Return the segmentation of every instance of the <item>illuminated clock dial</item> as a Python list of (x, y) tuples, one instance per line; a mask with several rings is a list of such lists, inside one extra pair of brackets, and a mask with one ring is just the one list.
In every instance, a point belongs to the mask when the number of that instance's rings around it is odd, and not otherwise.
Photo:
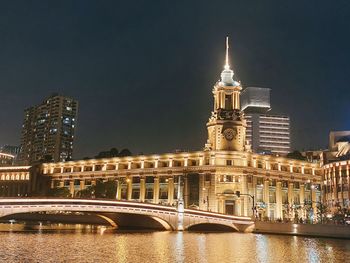
[(230, 141), (234, 139), (236, 135), (236, 131), (235, 130), (231, 128), (228, 128), (224, 130), (223, 134), (226, 139), (226, 140)]

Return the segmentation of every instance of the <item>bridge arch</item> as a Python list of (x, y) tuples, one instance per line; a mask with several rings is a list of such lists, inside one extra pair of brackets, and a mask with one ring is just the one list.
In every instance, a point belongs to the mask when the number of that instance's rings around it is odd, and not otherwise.
[[(117, 213), (89, 212), (76, 210), (72, 211), (66, 209), (56, 210), (57, 214), (47, 214), (45, 213), (52, 211), (48, 209), (37, 209), (35, 210), (29, 210), (25, 211), (8, 213), (0, 218), (5, 220), (30, 221), (48, 221), (60, 223), (71, 223), (94, 224), (108, 224), (114, 228), (135, 229), (143, 229), (164, 230), (171, 231), (175, 230), (175, 227), (165, 219), (156, 216), (148, 215), (138, 215), (127, 213)], [(68, 214), (61, 214), (58, 212), (68, 212)], [(80, 215), (74, 214), (76, 212), (82, 213)]]
[(225, 232), (239, 232), (239, 230), (236, 226), (232, 224), (232, 225), (216, 223), (202, 222), (204, 223), (196, 223), (189, 225), (185, 228), (185, 230), (190, 231), (202, 231)]
[[(42, 212), (46, 212), (43, 216), (47, 215), (55, 220), (55, 215), (61, 215), (62, 219), (66, 215), (78, 220), (78, 216), (82, 215), (81, 219), (91, 216), (98, 218), (97, 222), (107, 222), (114, 226), (125, 227), (135, 227), (162, 230), (194, 230), (203, 228), (217, 230), (223, 229), (233, 231), (245, 232), (254, 223), (251, 218), (239, 216), (227, 215), (205, 211), (186, 209), (182, 212), (178, 211), (176, 207), (145, 203), (115, 200), (95, 199), (79, 199), (39, 198), (9, 198), (5, 199), (0, 199), (0, 218), (7, 219), (11, 219), (12, 215), (17, 215), (24, 214), (31, 215)], [(61, 211), (66, 213), (60, 213)]]
[[(176, 230), (177, 217), (176, 208), (160, 207), (156, 205), (142, 203), (97, 201), (98, 200), (61, 200), (57, 199), (52, 203), (41, 200), (31, 203), (19, 202), (9, 205), (4, 209), (0, 210), (0, 218), (7, 220), (13, 219), (20, 220), (28, 220), (40, 218), (39, 221), (53, 221), (53, 219), (57, 222), (62, 219), (68, 223), (70, 218), (74, 222), (79, 221), (79, 214), (82, 222), (87, 223), (97, 224), (102, 222), (107, 223), (114, 227), (123, 228), (139, 228), (159, 230)], [(66, 214), (59, 212), (69, 212)], [(46, 212), (55, 212), (51, 214)], [(56, 221), (55, 217), (59, 218)], [(39, 214), (43, 212), (46, 214)]]

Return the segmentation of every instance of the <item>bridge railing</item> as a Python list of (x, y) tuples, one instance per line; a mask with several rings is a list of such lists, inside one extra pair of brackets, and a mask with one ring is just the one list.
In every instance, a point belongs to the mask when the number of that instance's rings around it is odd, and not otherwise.
[[(61, 203), (70, 204), (91, 205), (118, 206), (141, 207), (151, 209), (158, 209), (176, 212), (178, 207), (168, 205), (164, 205), (142, 202), (130, 201), (126, 200), (104, 199), (96, 199), (74, 198), (64, 198), (56, 197), (58, 198), (36, 197), (23, 197), (19, 198), (11, 197), (7, 197), (5, 198), (0, 198), (0, 206), (7, 205), (16, 205), (25, 204), (29, 205), (42, 204), (63, 204)], [(213, 217), (222, 219), (235, 220), (252, 221), (252, 217), (230, 215), (203, 210), (195, 209), (189, 209), (187, 208), (183, 211), (188, 214), (199, 216)]]

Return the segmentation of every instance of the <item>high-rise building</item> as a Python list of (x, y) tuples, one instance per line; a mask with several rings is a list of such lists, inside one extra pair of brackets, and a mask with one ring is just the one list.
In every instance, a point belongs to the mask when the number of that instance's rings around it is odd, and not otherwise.
[(25, 116), (22, 129), (21, 148), (18, 162), (22, 164), (31, 164), (41, 160), (51, 160), (56, 162), (69, 160), (72, 159), (74, 135), (76, 127), (78, 106), (78, 102), (74, 99), (59, 95), (54, 94), (38, 105), (31, 107), (25, 110)]
[(271, 110), (270, 103), (270, 89), (258, 87), (246, 87), (241, 94), (242, 104), (242, 108), (245, 113), (245, 118), (247, 123), (246, 138), (247, 143), (251, 145), (253, 152), (270, 154), (285, 155), (290, 152), (290, 119), (288, 116), (276, 114), (270, 114), (269, 111)]

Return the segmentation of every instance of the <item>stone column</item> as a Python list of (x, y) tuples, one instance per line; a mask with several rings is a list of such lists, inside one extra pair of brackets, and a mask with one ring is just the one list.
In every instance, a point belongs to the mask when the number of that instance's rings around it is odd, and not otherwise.
[(59, 183), (59, 187), (62, 188), (60, 187), (64, 187), (64, 181), (62, 179)]
[(293, 184), (294, 183), (290, 182), (288, 184), (288, 202), (290, 207), (292, 207), (292, 206), (294, 203), (294, 195)]
[[(332, 169), (332, 173), (333, 189), (333, 198), (337, 203), (338, 199), (337, 184), (338, 184), (337, 179), (336, 173), (336, 169), (335, 165)], [(315, 199), (312, 200), (315, 201)]]
[(269, 180), (265, 180), (264, 183), (264, 187), (263, 192), (264, 190), (263, 199), (263, 200), (266, 205), (266, 212), (265, 216), (270, 217), (270, 210), (269, 193)]
[(253, 194), (255, 198), (255, 202), (257, 202), (257, 177), (253, 176), (252, 180)]
[(172, 205), (174, 200), (173, 201), (174, 197), (174, 180), (173, 178), (169, 178), (168, 181), (168, 202), (171, 206)]
[(127, 181), (127, 200), (131, 200), (132, 198), (132, 178), (128, 178)]
[(224, 201), (221, 197), (218, 201), (218, 212), (220, 213), (224, 213)]
[(184, 183), (184, 207), (187, 208), (189, 204), (189, 188), (188, 177), (186, 176), (183, 177)]
[(159, 179), (158, 177), (154, 177), (154, 186), (153, 191), (154, 189), (153, 198), (153, 203), (158, 204), (159, 202)]
[(302, 182), (300, 185), (299, 196), (300, 200), (300, 204), (303, 206), (304, 206), (305, 198), (305, 186)]
[(183, 193), (183, 189), (182, 176), (179, 176), (178, 179), (178, 190), (177, 197), (178, 201), (177, 206), (177, 213), (178, 217), (177, 224), (177, 230), (182, 231), (184, 230), (184, 225), (183, 227), (184, 221), (184, 208)]
[(74, 180), (71, 180), (69, 183), (69, 188), (71, 196), (74, 197), (74, 189), (75, 191), (74, 186)]
[(277, 219), (281, 219), (283, 218), (282, 201), (282, 182), (278, 181), (277, 183), (276, 181), (276, 217)]
[(348, 194), (347, 192), (348, 196), (348, 205), (350, 205), (349, 201), (350, 199), (350, 186), (349, 188), (350, 184), (350, 178), (349, 165), (347, 165), (346, 168), (347, 181), (348, 187)]
[(85, 188), (85, 180), (80, 180), (80, 190), (84, 190)]
[(146, 188), (145, 179), (146, 178), (142, 177), (140, 179), (140, 202), (144, 202), (145, 200), (145, 196)]
[(339, 180), (340, 188), (342, 188), (337, 190), (340, 190), (340, 200), (339, 200), (342, 206), (346, 205), (345, 204), (344, 199), (344, 195), (343, 190), (344, 192), (344, 188), (343, 186), (345, 182), (343, 181), (345, 181), (343, 177), (342, 168), (341, 164), (338, 168), (338, 175), (336, 175), (340, 177), (339, 178), (340, 182)]
[(51, 179), (50, 186), (51, 189), (53, 189), (55, 185), (55, 181)]
[(119, 200), (121, 200), (121, 188), (122, 184), (120, 179), (119, 181), (118, 179), (116, 180), (117, 184), (116, 199)]
[[(242, 215), (241, 210), (242, 210), (241, 205), (241, 199), (239, 198), (237, 198), (234, 203), (235, 204), (234, 209), (235, 210), (234, 213), (235, 215), (240, 216)], [(226, 211), (225, 212), (226, 214)]]
[(305, 211), (304, 207), (305, 203), (305, 186), (302, 182), (300, 185), (299, 196), (300, 200), (300, 204), (302, 208), (302, 217), (304, 220), (305, 216)]
[[(246, 196), (243, 196), (243, 214), (244, 216), (248, 216), (248, 211), (250, 211), (251, 211), (251, 207), (249, 208), (248, 209), (249, 204), (248, 199), (250, 197)], [(248, 194), (248, 190), (247, 175), (242, 175), (242, 185), (241, 190), (243, 194)], [(249, 212), (249, 216), (251, 213)]]
[(316, 218), (317, 212), (317, 208), (316, 197), (316, 193), (315, 188), (311, 188), (311, 194), (312, 206), (313, 210), (314, 218)]

